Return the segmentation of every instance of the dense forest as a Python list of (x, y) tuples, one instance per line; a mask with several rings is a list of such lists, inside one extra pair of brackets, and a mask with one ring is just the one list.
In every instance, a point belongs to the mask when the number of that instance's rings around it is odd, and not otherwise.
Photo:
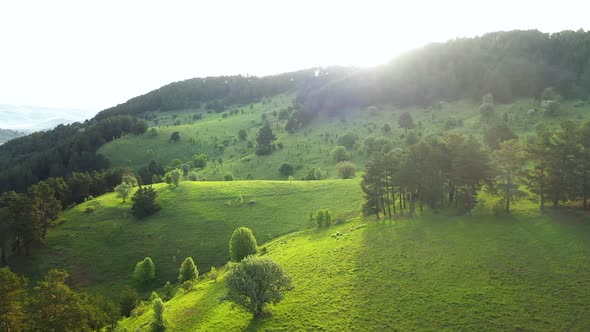
[(428, 106), (439, 101), (451, 101), (465, 98), (476, 99), (487, 93), (492, 93), (498, 102), (507, 102), (519, 97), (539, 97), (545, 87), (554, 87), (566, 99), (587, 98), (590, 90), (590, 32), (578, 31), (566, 31), (550, 34), (532, 30), (488, 33), (480, 37), (451, 40), (445, 43), (428, 45), (423, 48), (412, 51), (383, 66), (358, 72), (343, 79), (331, 81), (320, 89), (300, 94), (299, 98), (310, 110), (335, 112), (346, 107), (391, 103), (400, 106), (419, 105)]
[(538, 202), (540, 209), (544, 211), (547, 200), (555, 207), (560, 203), (581, 201), (583, 209), (587, 209), (590, 190), (590, 121), (580, 126), (566, 120), (555, 133), (544, 129), (538, 131), (536, 136), (524, 145), (517, 139), (503, 139), (495, 149), (487, 148), (472, 136), (466, 137), (454, 133), (441, 138), (428, 138), (407, 147), (402, 151), (396, 150), (383, 154), (375, 154), (367, 164), (361, 185), (366, 197), (364, 213), (388, 216), (406, 211), (411, 215), (415, 213), (417, 204), (421, 212), (424, 205), (435, 210), (443, 208), (456, 209), (463, 212), (471, 211), (477, 203), (477, 194), (483, 188), (502, 199), (497, 209), (509, 213), (512, 200), (528, 198)]

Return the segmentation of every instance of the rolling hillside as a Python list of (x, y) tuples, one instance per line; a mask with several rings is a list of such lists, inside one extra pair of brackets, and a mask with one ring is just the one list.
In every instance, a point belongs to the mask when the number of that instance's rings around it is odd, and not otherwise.
[[(137, 220), (130, 215), (131, 202), (124, 203), (112, 193), (79, 205), (63, 213), (59, 226), (49, 232), (46, 245), (24, 261), (20, 269), (28, 276), (42, 276), (49, 268), (62, 268), (71, 272), (73, 284), (79, 288), (94, 289), (114, 295), (128, 282), (135, 263), (149, 255), (156, 263), (158, 283), (175, 280), (180, 262), (187, 256), (192, 256), (203, 271), (208, 271), (210, 267), (224, 265), (228, 259), (228, 241), (234, 229), (240, 226), (246, 226), (252, 229), (261, 245), (281, 235), (309, 227), (309, 212), (328, 207), (336, 216), (358, 213), (361, 200), (361, 193), (358, 180), (350, 180), (277, 182), (269, 181), (198, 182), (182, 182), (178, 188), (162, 184), (156, 185), (162, 211), (144, 220)], [(244, 206), (236, 206), (235, 202), (238, 195), (243, 196)], [(256, 204), (248, 204), (252, 199)]]
[[(268, 256), (280, 263), (291, 276), (295, 287), (282, 302), (272, 308), (272, 316), (254, 321), (250, 315), (220, 300), (225, 292), (222, 280), (214, 281), (205, 276), (195, 289), (187, 293), (179, 288), (176, 297), (166, 303), (165, 317), (172, 331), (283, 331), (306, 330), (324, 331), (461, 330), (495, 331), (499, 330), (554, 331), (558, 330), (581, 331), (590, 326), (587, 310), (590, 299), (590, 257), (590, 226), (564, 211), (546, 215), (530, 212), (531, 206), (525, 203), (513, 216), (500, 219), (485, 214), (465, 217), (449, 217), (427, 214), (419, 218), (377, 222), (373, 220), (355, 218), (345, 224), (319, 230), (313, 229), (283, 236), (267, 244)], [(146, 330), (152, 318), (151, 310), (136, 318), (127, 318), (120, 323), (119, 331)], [(344, 235), (334, 236), (338, 232)]]
[[(558, 115), (544, 117), (542, 108), (536, 100), (522, 99), (512, 103), (495, 105), (494, 118), (488, 120), (482, 119), (478, 102), (466, 100), (449, 103), (441, 103), (435, 107), (410, 107), (400, 108), (393, 105), (377, 105), (364, 109), (350, 108), (333, 117), (319, 113), (310, 124), (301, 130), (292, 133), (285, 131), (286, 119), (280, 119), (280, 112), (292, 105), (292, 95), (280, 95), (268, 101), (234, 108), (239, 113), (228, 116), (229, 112), (215, 113), (200, 109), (156, 113), (156, 118), (149, 124), (158, 129), (159, 135), (153, 138), (148, 132), (140, 136), (128, 135), (103, 145), (98, 152), (108, 158), (114, 166), (126, 166), (137, 170), (148, 165), (153, 160), (164, 166), (168, 165), (175, 159), (190, 163), (193, 155), (203, 153), (208, 154), (209, 164), (203, 169), (198, 171), (199, 176), (212, 180), (220, 180), (229, 171), (238, 179), (245, 179), (250, 175), (255, 179), (286, 179), (279, 172), (280, 164), (287, 162), (296, 168), (294, 178), (303, 178), (311, 167), (322, 169), (328, 178), (337, 178), (336, 163), (330, 153), (339, 143), (338, 138), (347, 132), (353, 132), (356, 137), (355, 145), (348, 150), (351, 160), (359, 169), (363, 167), (371, 153), (402, 148), (407, 144), (407, 136), (397, 122), (401, 114), (407, 112), (413, 116), (414, 128), (409, 132), (417, 139), (429, 136), (440, 136), (450, 132), (472, 134), (478, 138), (483, 138), (487, 129), (504, 122), (503, 118), (508, 119), (508, 125), (517, 135), (524, 139), (535, 134), (538, 123), (548, 128), (555, 127), (562, 121), (569, 120), (581, 122), (590, 118), (590, 104), (579, 101), (564, 102)], [(262, 124), (263, 115), (271, 123), (271, 127), (282, 147), (276, 149), (270, 156), (259, 156), (254, 153), (258, 131)], [(377, 151), (370, 151), (365, 140), (369, 137), (379, 140)], [(180, 132), (181, 142), (170, 142), (170, 135), (174, 132)], [(247, 130), (247, 140), (238, 140), (238, 132), (242, 129)], [(199, 116), (199, 120), (194, 119), (195, 114)], [(383, 130), (387, 124), (390, 130)]]

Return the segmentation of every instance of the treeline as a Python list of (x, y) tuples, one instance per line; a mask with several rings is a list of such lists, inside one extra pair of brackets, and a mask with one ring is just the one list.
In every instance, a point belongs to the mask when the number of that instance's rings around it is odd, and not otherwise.
[(115, 168), (104, 171), (82, 172), (74, 172), (65, 179), (61, 177), (51, 177), (28, 188), (27, 193), (18, 193), (11, 191), (0, 194), (0, 265), (6, 265), (8, 255), (28, 255), (32, 247), (44, 243), (46, 238), (47, 230), (58, 217), (60, 212), (65, 208), (111, 191), (126, 179), (130, 182), (137, 183), (131, 170), (123, 168)]
[(507, 102), (519, 97), (539, 97), (545, 87), (553, 87), (567, 99), (587, 99), (590, 89), (590, 32), (578, 31), (566, 31), (550, 34), (532, 30), (488, 33), (480, 37), (459, 39), (439, 44), (432, 44), (408, 53), (386, 65), (356, 73), (339, 80), (330, 81), (320, 89), (300, 92), (297, 99), (310, 110), (334, 113), (347, 107), (366, 106), (383, 103), (390, 103), (402, 106), (420, 105), (427, 106), (442, 100), (451, 101), (467, 98), (476, 99), (490, 91), (499, 102)]
[(343, 77), (353, 70), (341, 67), (330, 67), (319, 69), (311, 69), (271, 76), (262, 77), (248, 76), (223, 76), (217, 77), (195, 78), (169, 84), (160, 88), (98, 113), (95, 119), (101, 119), (117, 115), (137, 115), (143, 113), (157, 111), (168, 111), (182, 109), (204, 107), (219, 111), (230, 105), (245, 104), (259, 101), (263, 98), (268, 98), (283, 93), (299, 91), (310, 91), (318, 88), (329, 81)]
[(121, 316), (121, 311), (118, 305), (101, 295), (75, 292), (66, 283), (69, 276), (65, 271), (57, 270), (50, 270), (42, 281), (37, 282), (31, 290), (27, 288), (28, 280), (17, 275), (8, 268), (0, 268), (0, 288), (2, 296), (0, 298), (0, 328), (4, 331), (99, 331), (104, 327), (114, 328)]
[(511, 202), (516, 199), (529, 198), (539, 202), (540, 209), (544, 210), (547, 200), (556, 208), (560, 203), (581, 201), (584, 209), (588, 208), (587, 200), (590, 193), (590, 121), (578, 126), (573, 122), (565, 120), (554, 133), (541, 128), (535, 137), (524, 143), (515, 138), (501, 141), (496, 150), (489, 150), (474, 137), (450, 134), (442, 138), (427, 138), (400, 151), (395, 150), (384, 154), (374, 154), (367, 164), (361, 185), (365, 194), (364, 213), (388, 216), (405, 212), (411, 215), (427, 206), (433, 209), (452, 208), (468, 212), (476, 206), (478, 192), (483, 189), (500, 197), (501, 208), (506, 212), (510, 212)]
[(80, 124), (61, 125), (50, 131), (34, 133), (30, 135), (12, 140), (0, 146), (0, 193), (12, 190), (23, 192), (32, 184), (50, 177), (64, 177), (76, 171), (92, 171), (105, 169), (109, 167), (109, 161), (103, 156), (95, 153), (99, 147), (112, 140), (127, 134), (143, 134), (147, 129), (147, 124), (131, 116), (114, 116), (97, 121), (93, 120)]

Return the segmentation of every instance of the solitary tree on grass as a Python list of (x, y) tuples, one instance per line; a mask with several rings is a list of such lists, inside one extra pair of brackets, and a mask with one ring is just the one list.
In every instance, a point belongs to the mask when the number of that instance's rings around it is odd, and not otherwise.
[(197, 267), (192, 258), (193, 257), (187, 257), (182, 263), (179, 270), (179, 274), (178, 279), (180, 283), (184, 282), (185, 281), (190, 281), (194, 280), (198, 277), (199, 273)]
[(229, 243), (230, 259), (234, 262), (238, 262), (246, 257), (257, 253), (257, 242), (252, 232), (249, 228), (243, 227), (238, 227), (233, 233)]
[(283, 298), (284, 292), (292, 288), (290, 279), (280, 265), (268, 258), (263, 258), (251, 256), (244, 259), (239, 263), (230, 265), (229, 270), (225, 278), (225, 283), (228, 291), (226, 298), (249, 312), (255, 317), (259, 317), (263, 314), (265, 305), (279, 303)]
[(134, 270), (133, 274), (133, 278), (138, 285), (143, 286), (147, 285), (155, 279), (155, 266), (153, 262), (150, 257), (146, 257), (145, 259), (137, 263)]
[(132, 189), (132, 186), (126, 182), (122, 182), (120, 185), (116, 186), (114, 190), (117, 194), (117, 197), (122, 198), (124, 204)]
[(140, 219), (146, 217), (155, 213), (160, 210), (160, 207), (156, 201), (157, 194), (152, 186), (144, 186), (137, 190), (132, 198), (133, 203), (132, 210), (132, 214), (136, 217)]

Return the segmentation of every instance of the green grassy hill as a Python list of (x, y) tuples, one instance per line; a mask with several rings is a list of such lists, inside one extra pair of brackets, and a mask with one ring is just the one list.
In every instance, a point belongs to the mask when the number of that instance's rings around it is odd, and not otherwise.
[[(182, 182), (178, 188), (162, 184), (155, 185), (162, 210), (155, 215), (138, 221), (130, 215), (131, 202), (124, 203), (112, 193), (104, 195), (66, 211), (60, 219), (61, 224), (49, 232), (46, 245), (22, 262), (19, 268), (26, 276), (41, 276), (50, 268), (65, 268), (72, 276), (72, 283), (79, 288), (92, 289), (114, 295), (128, 282), (136, 262), (149, 255), (155, 261), (157, 273), (158, 284), (176, 280), (179, 265), (185, 257), (192, 256), (202, 271), (208, 271), (211, 266), (223, 266), (229, 258), (228, 243), (232, 233), (238, 226), (246, 226), (252, 229), (260, 245), (282, 235), (309, 227), (309, 212), (328, 207), (335, 216), (358, 213), (361, 199), (359, 180), (307, 181), (292, 181)], [(242, 207), (235, 204), (237, 195), (241, 195), (245, 203)], [(256, 204), (246, 204), (252, 200)]]
[[(419, 138), (433, 135), (437, 136), (454, 131), (482, 137), (486, 129), (505, 120), (515, 133), (524, 139), (533, 134), (538, 123), (551, 128), (566, 120), (581, 121), (590, 118), (590, 106), (582, 102), (563, 102), (558, 116), (543, 116), (544, 111), (534, 100), (525, 99), (509, 104), (496, 105), (494, 118), (484, 121), (480, 116), (479, 103), (465, 100), (451, 103), (441, 103), (434, 107), (399, 108), (392, 105), (379, 105), (365, 109), (348, 109), (333, 117), (319, 113), (310, 125), (294, 133), (284, 131), (286, 120), (279, 119), (279, 112), (292, 104), (292, 95), (281, 95), (263, 102), (228, 109), (222, 113), (208, 113), (203, 109), (156, 113), (158, 136), (152, 138), (148, 133), (138, 136), (129, 135), (103, 145), (98, 152), (106, 156), (114, 166), (128, 166), (137, 170), (154, 160), (165, 166), (177, 158), (188, 163), (194, 154), (206, 153), (210, 160), (206, 168), (198, 171), (199, 176), (212, 180), (222, 179), (224, 174), (231, 172), (237, 179), (246, 179), (249, 173), (254, 179), (285, 179), (277, 170), (284, 161), (297, 167), (295, 178), (302, 178), (310, 167), (320, 168), (328, 178), (337, 178), (336, 163), (329, 152), (338, 144), (338, 137), (350, 130), (357, 136), (356, 146), (349, 150), (352, 161), (361, 169), (370, 155), (363, 143), (365, 137), (384, 138), (392, 144), (388, 148), (402, 148), (406, 143), (406, 136), (398, 124), (398, 118), (404, 112), (409, 112), (413, 117), (415, 128), (411, 130)], [(258, 156), (254, 153), (258, 129), (262, 126), (264, 114), (271, 123), (273, 131), (284, 148), (278, 148), (271, 156)], [(170, 134), (176, 131), (180, 133), (181, 141), (176, 143), (170, 142)], [(238, 140), (238, 132), (241, 128), (247, 131), (249, 137), (244, 141)], [(383, 131), (384, 124), (390, 125), (391, 131)], [(225, 142), (223, 152), (217, 148)], [(229, 115), (232, 110), (238, 110), (236, 115)], [(194, 120), (194, 115), (200, 115), (202, 119)], [(154, 127), (156, 122), (150, 121)]]
[[(292, 277), (295, 289), (287, 293), (284, 301), (273, 307), (271, 317), (254, 320), (246, 313), (220, 300), (224, 293), (223, 280), (214, 281), (205, 278), (196, 289), (185, 293), (182, 289), (166, 305), (165, 317), (172, 331), (300, 331), (304, 330), (327, 331), (457, 330), (582, 331), (590, 328), (590, 318), (587, 313), (590, 296), (590, 224), (566, 212), (544, 215), (531, 212), (530, 205), (509, 217), (499, 218), (482, 215), (459, 217), (428, 215), (411, 220), (406, 219), (378, 222), (356, 218), (347, 223), (320, 230), (311, 229), (281, 237), (266, 245), (270, 257), (280, 263)], [(139, 317), (124, 319), (119, 326), (121, 331), (147, 330), (153, 312), (149, 311)], [(343, 236), (330, 236), (339, 231)], [(357, 228), (366, 223), (367, 227)]]

